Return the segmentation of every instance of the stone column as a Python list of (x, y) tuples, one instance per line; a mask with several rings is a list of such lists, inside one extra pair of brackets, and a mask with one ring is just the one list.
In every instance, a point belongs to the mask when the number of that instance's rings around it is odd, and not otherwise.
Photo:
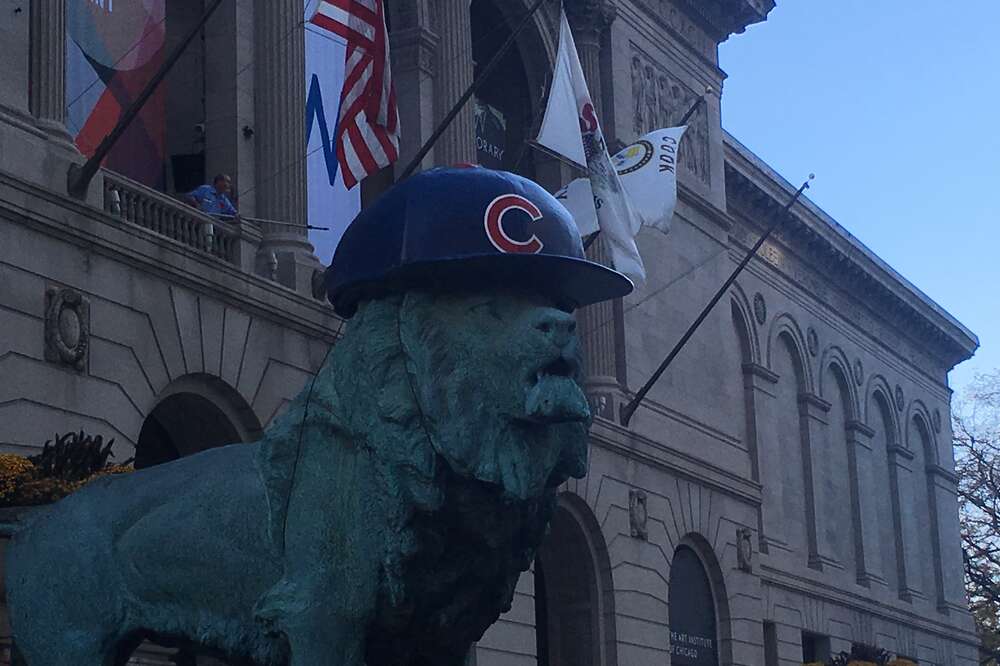
[[(620, 393), (626, 382), (623, 326), (624, 315), (621, 301), (607, 301), (582, 309), (578, 316), (583, 344), (584, 366), (587, 374), (586, 389), (595, 415), (616, 420)], [(589, 91), (602, 127), (606, 132), (611, 126), (603, 112), (603, 89), (601, 73), (601, 39), (614, 19), (614, 12), (602, 0), (576, 0), (567, 3), (566, 8)], [(604, 241), (599, 237), (588, 250), (588, 256), (591, 260), (610, 266), (610, 258)]]
[(257, 172), (254, 159), (256, 136), (244, 136), (243, 127), (258, 128), (254, 107), (254, 78), (252, 69), (255, 59), (254, 0), (230, 0), (222, 4), (209, 20), (204, 30), (205, 121), (204, 142), (206, 177), (210, 178), (219, 173), (232, 175), (234, 191), (240, 194), (238, 204), (241, 215), (256, 217)]
[(603, 0), (567, 0), (565, 7), (577, 48), (581, 64), (598, 117), (605, 131), (612, 126), (604, 114), (603, 81), (601, 75), (601, 46), (604, 35), (616, 18), (616, 8)]
[[(440, 122), (473, 82), (474, 67), (471, 38), (470, 0), (434, 0), (435, 30), (440, 38), (437, 51), (437, 70), (435, 78), (435, 121)], [(440, 166), (450, 166), (460, 163), (474, 163), (476, 159), (474, 117), (474, 107), (471, 102), (466, 104), (447, 130), (440, 138), (434, 148), (434, 163)]]
[(872, 447), (872, 439), (875, 433), (870, 427), (858, 421), (848, 421), (847, 426), (847, 434), (849, 469), (851, 488), (852, 522), (855, 530), (854, 536), (856, 571), (858, 583), (867, 587), (877, 584), (884, 586), (885, 581), (881, 565), (879, 546), (879, 530), (876, 497), (885, 490), (876, 484), (872, 474), (875, 459)]
[(32, 0), (30, 8), (30, 58), (29, 62), (30, 78), (30, 109), (39, 127), (48, 133), (49, 137), (73, 147), (73, 141), (65, 126), (66, 106), (66, 0)]
[(319, 266), (304, 226), (307, 221), (305, 138), (305, 79), (304, 10), (302, 0), (254, 0), (255, 42), (254, 81), (255, 86), (256, 194), (256, 213), (258, 217), (301, 226), (262, 225), (264, 236), (260, 253), (266, 257), (272, 252), (278, 257), (278, 282), (304, 293), (311, 293), (311, 275)]
[(817, 484), (821, 479), (822, 466), (818, 457), (822, 452), (822, 444), (824, 440), (824, 429), (828, 427), (828, 414), (831, 407), (830, 403), (811, 393), (804, 393), (799, 395), (799, 407), (801, 423), (804, 492), (805, 496), (807, 537), (809, 552), (809, 567), (822, 571), (828, 566), (836, 568), (841, 566), (832, 555), (832, 549), (827, 542), (825, 531), (819, 525), (820, 518), (825, 516), (824, 508), (818, 498), (822, 496), (816, 490)]
[[(430, 0), (417, 0), (411, 3), (390, 3), (387, 7), (393, 28), (390, 34), (390, 40), (393, 74), (401, 125), (399, 169), (407, 165), (434, 131), (437, 116), (434, 103), (435, 97), (435, 79), (439, 38), (431, 28), (431, 15)], [(434, 164), (433, 151), (422, 162), (420, 169), (431, 168)]]
[(18, 12), (14, 7), (0, 24), (0, 62), (7, 64), (0, 79), (0, 113), (6, 122), (15, 122), (22, 127), (35, 125), (30, 116), (28, 98), (29, 78), (31, 15), (30, 7), (23, 7)]

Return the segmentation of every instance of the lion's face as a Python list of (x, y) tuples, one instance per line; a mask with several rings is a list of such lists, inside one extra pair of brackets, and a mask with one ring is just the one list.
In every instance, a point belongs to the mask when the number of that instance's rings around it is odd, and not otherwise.
[(579, 478), (585, 474), (590, 411), (578, 382), (580, 373), (579, 348), (574, 317), (553, 307), (542, 298), (500, 291), (485, 295), (444, 295), (413, 291), (405, 297), (400, 314), (400, 332), (418, 402), (435, 449), (460, 474), (501, 485), (508, 495), (521, 499), (540, 495), (546, 487), (557, 485), (571, 476)]

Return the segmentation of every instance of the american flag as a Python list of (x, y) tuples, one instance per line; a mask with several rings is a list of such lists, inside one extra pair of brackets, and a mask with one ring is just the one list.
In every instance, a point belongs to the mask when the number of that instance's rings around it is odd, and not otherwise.
[(319, 0), (310, 22), (338, 35), (347, 41), (345, 80), (341, 95), (338, 128), (336, 136), (338, 158), (346, 187), (351, 189), (363, 178), (397, 161), (399, 141), (399, 119), (390, 65), (388, 39), (383, 0)]

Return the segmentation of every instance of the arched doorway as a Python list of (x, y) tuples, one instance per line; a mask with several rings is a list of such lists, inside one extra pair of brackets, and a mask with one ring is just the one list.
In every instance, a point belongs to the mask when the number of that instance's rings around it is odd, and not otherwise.
[[(158, 397), (158, 401), (145, 419), (136, 444), (135, 465), (137, 469), (147, 468), (215, 447), (255, 440), (261, 435), (261, 426), (252, 409), (237, 391), (217, 377), (206, 374), (193, 374), (181, 377), (166, 387)], [(131, 656), (138, 661), (128, 663), (159, 664), (177, 664), (181, 666), (225, 666), (225, 662), (160, 645), (144, 642)]]
[(552, 519), (550, 531), (540, 549), (534, 567), (536, 649), (538, 666), (610, 666), (614, 664), (613, 610), (607, 593), (610, 588), (607, 555), (597, 523), (584, 503), (574, 496), (565, 494)]
[(209, 400), (199, 395), (191, 393), (179, 393), (169, 396), (158, 404), (146, 419), (141, 430), (136, 452), (136, 467), (141, 469), (180, 458), (185, 454), (238, 442), (239, 435), (235, 426), (218, 407)]
[(719, 666), (719, 641), (715, 595), (706, 569), (696, 551), (687, 545), (680, 545), (675, 552), (670, 571), (668, 597), (671, 665), (676, 666)]
[(166, 388), (144, 422), (137, 443), (135, 464), (137, 469), (146, 468), (211, 448), (235, 443), (251, 441), (260, 435), (261, 427), (252, 410), (237, 392), (219, 379), (209, 375), (188, 375), (177, 380)]
[[(543, 80), (533, 80), (550, 71), (550, 66), (538, 68), (527, 63), (528, 54), (546, 54), (537, 32), (529, 29), (519, 37), (517, 45), (504, 56), (497, 67), (476, 94), (476, 137), (478, 161), (482, 166), (515, 172), (530, 178), (536, 178), (535, 155), (528, 143), (538, 129), (541, 102), (544, 91)], [(512, 28), (524, 16), (522, 4), (493, 0), (472, 0), (470, 7), (474, 76), (478, 78), (486, 66), (510, 36)]]

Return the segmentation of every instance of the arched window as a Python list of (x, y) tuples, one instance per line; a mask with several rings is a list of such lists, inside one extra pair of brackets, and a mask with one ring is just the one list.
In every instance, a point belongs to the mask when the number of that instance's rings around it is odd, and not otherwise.
[(920, 569), (916, 583), (928, 599), (937, 604), (942, 604), (944, 599), (938, 522), (939, 518), (933, 481), (927, 472), (927, 466), (936, 463), (931, 435), (925, 420), (915, 415), (909, 422), (907, 447), (914, 456), (913, 465), (915, 472), (915, 505), (912, 510), (928, 515), (927, 528), (919, 531), (916, 547), (916, 558), (920, 565)]
[(890, 589), (898, 593), (902, 591), (905, 580), (905, 569), (901, 550), (902, 544), (901, 526), (898, 514), (898, 481), (895, 468), (890, 462), (890, 452), (897, 447), (897, 437), (890, 404), (886, 395), (879, 391), (873, 397), (873, 410), (870, 424), (874, 432), (872, 444), (875, 463), (874, 478), (882, 482), (883, 490), (877, 494), (878, 540), (882, 571)]
[(718, 666), (719, 660), (717, 617), (715, 597), (709, 577), (697, 553), (690, 546), (682, 545), (675, 551), (670, 570), (668, 600), (670, 612), (670, 643), (671, 665), (676, 666)]
[(768, 538), (782, 534), (785, 546), (796, 553), (812, 552), (809, 534), (811, 519), (806, 498), (805, 469), (803, 421), (800, 414), (799, 397), (805, 390), (804, 370), (795, 346), (787, 334), (781, 334), (773, 351), (772, 368), (778, 379), (774, 388), (773, 410), (769, 418), (774, 429), (774, 460), (776, 464), (763, 466), (768, 472), (768, 478), (762, 479), (768, 499), (779, 504), (772, 512), (777, 520), (769, 520)]
[[(527, 34), (519, 38), (519, 44), (506, 54), (476, 95), (477, 149), (479, 162), (484, 166), (517, 172), (531, 178), (535, 176), (533, 152), (528, 146), (540, 100), (540, 96), (531, 94), (533, 90), (521, 51), (525, 40), (535, 39), (530, 29)], [(510, 36), (510, 21), (503, 10), (508, 8), (495, 0), (473, 0), (470, 8), (473, 57), (475, 65), (474, 76), (478, 77), (493, 56)]]
[(818, 459), (821, 478), (815, 480), (815, 486), (821, 495), (820, 505), (825, 507), (825, 515), (818, 520), (821, 529), (826, 533), (824, 543), (832, 545), (834, 557), (849, 571), (856, 572), (856, 551), (857, 541), (854, 520), (855, 503), (859, 500), (853, 494), (851, 475), (850, 453), (848, 449), (847, 424), (851, 417), (850, 396), (846, 378), (838, 365), (831, 364), (824, 370), (823, 384), (827, 389), (827, 398), (831, 404), (828, 416), (827, 438), (821, 443), (825, 449), (812, 452)]

